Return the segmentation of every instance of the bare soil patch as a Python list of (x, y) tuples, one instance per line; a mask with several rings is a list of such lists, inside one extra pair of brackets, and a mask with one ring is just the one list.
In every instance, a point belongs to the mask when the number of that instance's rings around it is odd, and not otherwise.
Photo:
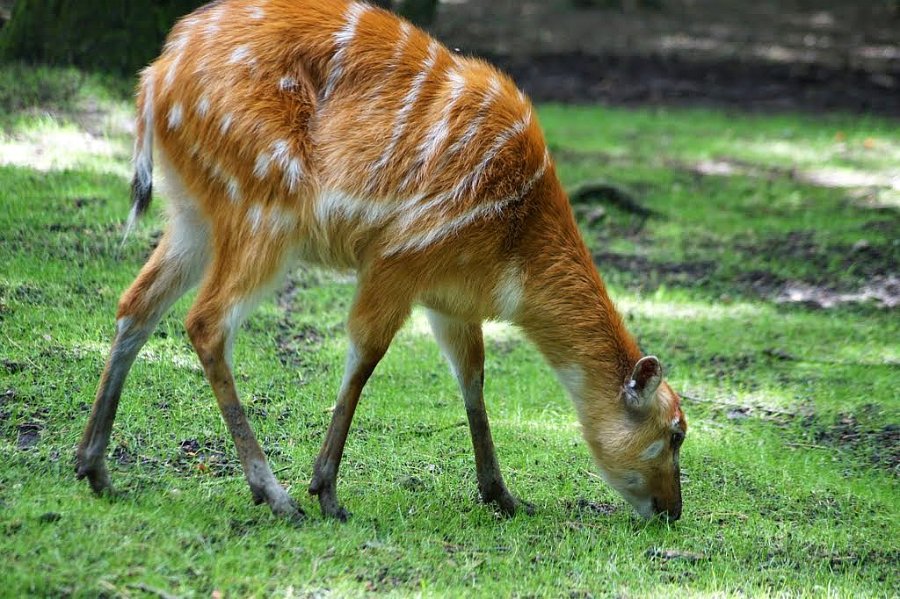
[(444, 3), (433, 31), (452, 48), (485, 57), (506, 70), (536, 99), (543, 101), (600, 102), (613, 104), (710, 105), (755, 110), (839, 110), (900, 116), (900, 17), (888, 2), (787, 1), (765, 0), (750, 3), (733, 0), (662, 0), (659, 9), (575, 8), (570, 0), (457, 0)]
[(817, 427), (812, 437), (817, 443), (845, 451), (861, 452), (871, 465), (891, 471), (896, 475), (900, 475), (900, 426), (895, 423), (879, 426), (862, 423), (857, 415), (842, 412), (831, 425)]
[[(900, 303), (900, 255), (894, 246), (878, 245), (862, 240), (854, 244), (827, 244), (819, 241), (811, 231), (792, 231), (785, 234), (769, 236), (761, 239), (738, 239), (723, 249), (721, 241), (712, 239), (703, 241), (703, 249), (718, 255), (725, 251), (740, 254), (760, 265), (736, 274), (726, 271), (720, 262), (708, 260), (661, 261), (638, 255), (609, 252), (594, 253), (594, 259), (601, 273), (615, 272), (624, 276), (627, 285), (644, 290), (651, 290), (663, 285), (691, 288), (707, 288), (711, 291), (744, 294), (779, 303), (794, 304), (816, 309), (827, 309), (848, 304), (867, 304), (888, 309), (896, 308)], [(787, 263), (801, 264), (815, 274), (804, 277), (788, 277), (769, 270), (766, 266)]]

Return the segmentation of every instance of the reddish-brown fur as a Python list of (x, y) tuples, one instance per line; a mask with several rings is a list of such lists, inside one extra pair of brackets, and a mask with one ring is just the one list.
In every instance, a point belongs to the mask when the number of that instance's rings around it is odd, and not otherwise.
[[(582, 240), (530, 104), (509, 79), (481, 61), (460, 57), (388, 12), (344, 0), (221, 0), (195, 12), (175, 26), (163, 54), (144, 72), (138, 94), (135, 211), (139, 214), (149, 200), (150, 150), (155, 143), (169, 189), (170, 226), (162, 242), (118, 306), (119, 331), (79, 453), (79, 470), (99, 492), (109, 487), (103, 458), (121, 387), (132, 360), (165, 309), (187, 289), (202, 282), (186, 325), (235, 442), (255, 498), (281, 514), (296, 518), (299, 509), (275, 481), (240, 407), (231, 372), (230, 351), (236, 327), (294, 259), (357, 272), (360, 285), (348, 321), (351, 349), (337, 407), (310, 486), (328, 515), (345, 516), (336, 501), (335, 481), (349, 425), (363, 386), (415, 302), (428, 307), (437, 338), (455, 371), (466, 400), (482, 496), (511, 514), (517, 505), (500, 476), (482, 400), (483, 348), (481, 321), (506, 319), (520, 326), (560, 374), (575, 399), (586, 438), (604, 474), (645, 516), (658, 511), (677, 519), (681, 508), (675, 436), (686, 430), (677, 395), (660, 379), (658, 362), (643, 357), (608, 296)], [(667, 444), (657, 457), (639, 456), (658, 439)]]

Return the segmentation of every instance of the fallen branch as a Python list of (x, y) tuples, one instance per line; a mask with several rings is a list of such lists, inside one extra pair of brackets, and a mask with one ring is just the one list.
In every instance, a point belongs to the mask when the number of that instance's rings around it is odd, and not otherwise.
[(603, 181), (588, 181), (577, 184), (567, 190), (571, 204), (594, 202), (602, 202), (616, 207), (628, 213), (637, 215), (645, 220), (651, 217), (661, 216), (657, 212), (643, 205), (627, 190), (619, 186)]

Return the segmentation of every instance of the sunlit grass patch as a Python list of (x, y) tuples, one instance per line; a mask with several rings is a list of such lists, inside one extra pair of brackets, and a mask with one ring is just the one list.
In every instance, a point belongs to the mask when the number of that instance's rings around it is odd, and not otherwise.
[[(110, 470), (120, 496), (98, 499), (74, 479), (72, 453), (86, 420), (111, 338), (117, 297), (134, 277), (162, 228), (159, 205), (123, 247), (120, 234), (128, 208), (127, 154), (92, 145), (43, 169), (23, 162), (0, 167), (0, 528), (2, 592), (12, 595), (173, 595), (402, 596), (893, 596), (898, 594), (897, 423), (898, 323), (895, 310), (847, 302), (829, 308), (779, 301), (780, 283), (794, 281), (846, 291), (896, 269), (896, 213), (858, 203), (854, 190), (821, 186), (764, 170), (793, 161), (805, 169), (824, 156), (827, 165), (883, 175), (888, 165), (862, 145), (871, 136), (888, 155), (899, 142), (890, 122), (847, 116), (825, 118), (746, 116), (713, 112), (546, 107), (540, 111), (565, 181), (601, 178), (624, 186), (662, 215), (643, 223), (615, 211), (583, 229), (614, 298), (645, 352), (660, 355), (673, 387), (682, 393), (689, 431), (683, 452), (685, 515), (676, 525), (642, 521), (598, 476), (562, 388), (536, 351), (513, 326), (486, 324), (486, 403), (502, 468), (512, 491), (537, 506), (537, 514), (505, 520), (478, 501), (464, 402), (419, 310), (414, 312), (366, 388), (349, 440), (339, 482), (343, 500), (354, 515), (345, 525), (323, 520), (305, 490), (335, 399), (347, 345), (344, 324), (353, 295), (354, 278), (299, 267), (275, 297), (263, 303), (241, 330), (235, 350), (236, 380), (247, 412), (278, 476), (310, 516), (294, 528), (252, 503), (230, 439), (183, 328), (191, 294), (176, 305), (142, 351), (127, 384), (110, 444)], [(36, 143), (93, 130), (73, 117), (39, 117), (28, 111), (4, 115), (19, 137)], [(742, 173), (711, 175), (691, 170), (699, 161), (738, 157)], [(777, 140), (797, 158), (762, 152), (767, 140)], [(832, 153), (837, 129), (844, 132), (852, 154)], [(127, 147), (124, 129), (93, 136)], [(746, 150), (748, 140), (759, 144), (759, 157)]]

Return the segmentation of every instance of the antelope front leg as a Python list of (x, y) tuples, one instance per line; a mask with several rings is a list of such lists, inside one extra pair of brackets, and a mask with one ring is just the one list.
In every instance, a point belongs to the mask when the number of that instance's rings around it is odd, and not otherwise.
[(309, 488), (309, 494), (318, 495), (322, 514), (345, 522), (350, 515), (338, 502), (336, 492), (336, 480), (346, 440), (355, 410), (363, 387), (373, 371), (380, 357), (363, 359), (352, 344), (348, 352), (345, 374), (324, 443), (316, 460), (312, 479)]
[(508, 490), (502, 476), (493, 443), (483, 398), (484, 354), (483, 336), (480, 323), (468, 323), (428, 310), (428, 318), (437, 341), (453, 370), (463, 394), (475, 457), (478, 486), (482, 501), (495, 504), (504, 515), (511, 516), (523, 505), (526, 513), (533, 513), (532, 504), (518, 501)]

